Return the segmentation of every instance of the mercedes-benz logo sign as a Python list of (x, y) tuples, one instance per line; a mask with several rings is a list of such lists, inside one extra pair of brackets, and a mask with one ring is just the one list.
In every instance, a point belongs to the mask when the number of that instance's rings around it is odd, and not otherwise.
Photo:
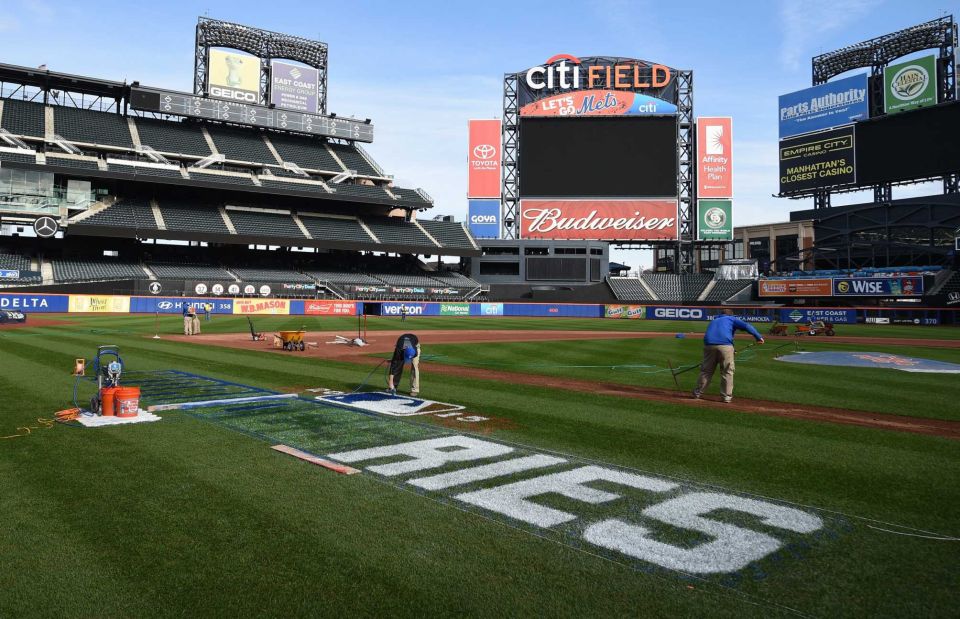
[(162, 285), (158, 282), (154, 281), (149, 284), (149, 290), (151, 294), (155, 295), (159, 294), (162, 290)]
[(480, 144), (474, 147), (473, 153), (477, 159), (487, 160), (490, 159), (495, 155), (496, 151), (495, 147), (489, 144)]
[(43, 238), (49, 238), (55, 235), (59, 228), (57, 221), (53, 218), (48, 216), (37, 218), (33, 224), (33, 228), (38, 237)]

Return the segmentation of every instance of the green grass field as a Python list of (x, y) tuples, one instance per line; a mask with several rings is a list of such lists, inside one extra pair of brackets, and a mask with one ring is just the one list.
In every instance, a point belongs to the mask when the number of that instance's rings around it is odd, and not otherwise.
[[(731, 616), (810, 615), (944, 616), (958, 606), (960, 475), (960, 444), (953, 440), (890, 431), (752, 415), (714, 406), (690, 406), (538, 388), (429, 372), (430, 364), (464, 365), (535, 374), (660, 387), (673, 385), (665, 362), (694, 363), (699, 353), (698, 337), (591, 341), (590, 330), (703, 332), (703, 323), (561, 319), (459, 318), (369, 319), (369, 330), (405, 328), (424, 333), (424, 397), (464, 405), (468, 413), (497, 419), (494, 429), (483, 432), (438, 417), (375, 417), (300, 400), (272, 408), (227, 407), (164, 413), (161, 422), (92, 430), (42, 422), (71, 401), (73, 359), (91, 356), (98, 344), (118, 344), (130, 372), (177, 370), (267, 389), (292, 390), (318, 386), (353, 390), (373, 366), (153, 339), (154, 316), (72, 316), (71, 324), (0, 331), (1, 389), (0, 439), (0, 517), (5, 524), (0, 540), (0, 616), (395, 615), (626, 616), (663, 615)], [(542, 529), (461, 501), (457, 489), (424, 492), (408, 483), (416, 474), (390, 477), (369, 472), (345, 477), (268, 449), (278, 441), (323, 454), (459, 435), (511, 446), (516, 456), (553, 455), (569, 462), (670, 481), (679, 487), (660, 496), (606, 481), (590, 485), (622, 497), (596, 505), (551, 493), (534, 502), (581, 516), (572, 522)], [(779, 539), (781, 548), (737, 571), (719, 574), (685, 574), (584, 542), (586, 523), (613, 517), (644, 525), (657, 540), (691, 550), (713, 539), (639, 514), (666, 498), (705, 491), (768, 502), (816, 516), (823, 524), (814, 535), (785, 531), (746, 513), (720, 508), (709, 518)], [(802, 366), (775, 361), (768, 345), (738, 360), (737, 396), (960, 421), (960, 388), (955, 376), (880, 370)], [(582, 329), (583, 341), (429, 346), (429, 329)], [(960, 331), (950, 328), (852, 325), (839, 327), (841, 335), (946, 339), (960, 337)], [(256, 321), (260, 331), (300, 327), (351, 332), (356, 318), (265, 317)], [(875, 350), (960, 363), (960, 349), (870, 345)], [(203, 331), (243, 333), (248, 326), (243, 318), (216, 317)], [(863, 350), (860, 345), (805, 341), (806, 350)], [(468, 486), (472, 491), (537, 476), (530, 473)], [(178, 318), (161, 319), (160, 336), (178, 332)], [(427, 474), (458, 471), (469, 464), (445, 464)], [(173, 386), (163, 397), (191, 396), (184, 386)]]

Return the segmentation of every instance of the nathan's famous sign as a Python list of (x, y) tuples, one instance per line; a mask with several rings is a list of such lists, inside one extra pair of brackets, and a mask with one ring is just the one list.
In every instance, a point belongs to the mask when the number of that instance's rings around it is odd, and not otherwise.
[(668, 90), (672, 92), (673, 70), (664, 65), (629, 59), (595, 58), (580, 58), (567, 54), (559, 54), (550, 58), (542, 65), (536, 66), (518, 74), (522, 79), (520, 98), (522, 106), (520, 116), (644, 115), (676, 114), (678, 108), (669, 101)]

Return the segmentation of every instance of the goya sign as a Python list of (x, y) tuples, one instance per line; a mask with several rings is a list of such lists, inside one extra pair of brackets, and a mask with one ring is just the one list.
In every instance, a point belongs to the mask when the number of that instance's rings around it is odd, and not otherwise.
[(935, 105), (937, 101), (937, 80), (936, 57), (931, 55), (909, 61), (887, 66), (884, 70), (884, 111), (889, 114)]

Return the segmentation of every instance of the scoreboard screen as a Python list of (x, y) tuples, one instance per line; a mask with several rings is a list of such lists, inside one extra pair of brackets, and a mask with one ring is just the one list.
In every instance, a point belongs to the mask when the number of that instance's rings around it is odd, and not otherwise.
[(130, 104), (136, 110), (246, 124), (259, 127), (301, 132), (321, 136), (367, 142), (373, 142), (373, 125), (350, 119), (332, 117), (229, 101), (194, 96), (188, 94), (149, 88), (131, 87)]
[(677, 121), (675, 116), (658, 117), (570, 118), (522, 118), (520, 128), (520, 197), (616, 198), (677, 197)]

